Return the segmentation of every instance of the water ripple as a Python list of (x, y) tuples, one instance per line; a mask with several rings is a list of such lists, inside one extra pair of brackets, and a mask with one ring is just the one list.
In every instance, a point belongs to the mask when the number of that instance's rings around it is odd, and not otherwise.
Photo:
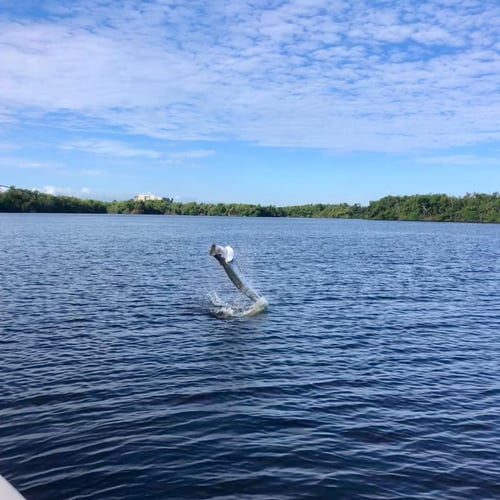
[[(499, 227), (490, 225), (398, 223), (355, 221), (163, 217), (0, 215), (0, 274), (4, 280), (0, 304), (0, 347), (2, 354), (0, 397), (0, 471), (30, 499), (158, 498), (269, 499), (324, 498), (498, 498), (500, 461), (500, 384), (497, 374), (500, 354)], [(231, 301), (240, 297), (206, 252), (211, 241), (229, 242), (238, 250), (243, 271), (269, 300), (269, 312), (258, 317), (223, 320), (211, 316), (206, 298), (211, 291)], [(317, 255), (307, 257), (312, 244)]]

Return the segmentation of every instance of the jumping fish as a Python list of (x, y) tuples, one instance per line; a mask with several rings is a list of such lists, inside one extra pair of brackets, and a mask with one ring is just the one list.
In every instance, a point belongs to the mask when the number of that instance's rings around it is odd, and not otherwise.
[(263, 297), (255, 291), (252, 288), (246, 281), (237, 264), (234, 260), (234, 251), (232, 247), (228, 245), (224, 247), (220, 245), (214, 244), (210, 247), (209, 254), (212, 256), (219, 262), (234, 285), (246, 296), (255, 303), (261, 302), (263, 301)]

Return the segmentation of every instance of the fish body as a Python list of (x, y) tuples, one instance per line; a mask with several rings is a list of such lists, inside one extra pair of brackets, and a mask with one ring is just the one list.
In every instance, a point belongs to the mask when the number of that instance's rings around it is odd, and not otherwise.
[(262, 296), (252, 289), (252, 288), (246, 281), (237, 264), (234, 259), (234, 251), (232, 247), (228, 245), (224, 247), (220, 245), (213, 244), (210, 248), (209, 253), (212, 256), (221, 264), (232, 283), (246, 296), (255, 303), (262, 300)]

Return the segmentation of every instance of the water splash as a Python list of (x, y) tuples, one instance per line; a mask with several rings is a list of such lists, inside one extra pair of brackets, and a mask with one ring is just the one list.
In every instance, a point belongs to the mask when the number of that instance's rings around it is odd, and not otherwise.
[(216, 292), (211, 292), (207, 295), (210, 302), (210, 313), (219, 318), (236, 318), (240, 317), (253, 316), (262, 312), (268, 307), (268, 303), (265, 297), (262, 296), (250, 305), (240, 302), (227, 302), (221, 299)]

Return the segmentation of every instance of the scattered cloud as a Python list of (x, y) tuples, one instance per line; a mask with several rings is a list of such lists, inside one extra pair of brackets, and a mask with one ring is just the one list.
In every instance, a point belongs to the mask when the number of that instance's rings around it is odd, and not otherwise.
[(94, 139), (90, 140), (83, 140), (71, 142), (61, 145), (59, 149), (66, 150), (77, 150), (98, 155), (102, 155), (128, 158), (133, 157), (143, 157), (149, 159), (157, 159), (162, 156), (160, 152), (152, 150), (131, 147), (125, 143), (119, 141), (115, 141), (98, 139)]
[(68, 187), (60, 187), (49, 185), (47, 185), (39, 189), (33, 188), (43, 193), (53, 195), (78, 196), (82, 196), (86, 197), (86, 196), (91, 194), (93, 192), (88, 188), (84, 187), (79, 189)]
[(191, 151), (187, 151), (171, 152), (166, 155), (166, 163), (183, 163), (189, 160), (194, 160), (211, 156), (215, 154), (215, 150), (193, 150)]
[[(258, 0), (235, 2), (189, 2), (181, 5), (173, 0), (114, 2), (83, 0), (69, 3), (56, 0), (45, 17), (0, 16), (2, 43), (0, 51), (0, 121), (46, 123), (68, 128), (76, 123), (91, 130), (104, 126), (123, 132), (174, 141), (237, 140), (265, 146), (293, 146), (334, 150), (398, 152), (485, 143), (500, 140), (500, 95), (498, 88), (500, 7), (496, 0), (471, 0), (461, 3), (438, 0), (411, 0), (394, 3), (368, 1), (294, 0), (271, 3)], [(119, 157), (158, 159), (164, 155), (159, 151), (137, 148), (118, 141), (93, 140), (68, 143), (66, 148)]]
[(98, 176), (103, 175), (104, 171), (103, 170), (95, 169), (81, 169), (77, 171), (78, 174), (86, 176)]
[(424, 157), (417, 159), (417, 163), (439, 165), (462, 166), (466, 165), (477, 166), (500, 166), (500, 158), (496, 157), (486, 157), (475, 155), (463, 154), (465, 155), (451, 155)]
[[(58, 192), (59, 192), (59, 188), (57, 188), (54, 186), (45, 186), (41, 189), (37, 191), (39, 191), (47, 194), (54, 195)], [(67, 188), (62, 188), (65, 189), (69, 189)], [(36, 189), (35, 187), (34, 190)]]
[(0, 157), (0, 168), (29, 169), (60, 169), (66, 167), (61, 163), (53, 161), (39, 161), (31, 159), (26, 158), (14, 157)]
[[(164, 152), (150, 149), (138, 148), (131, 146), (125, 142), (99, 139), (91, 139), (68, 142), (59, 146), (59, 149), (66, 151), (80, 151), (98, 156), (104, 156), (122, 158), (140, 158), (144, 160), (161, 160), (158, 164), (181, 164), (189, 161), (208, 157), (215, 154), (215, 150), (193, 150)], [(85, 169), (80, 172), (89, 175), (101, 174), (101, 170), (89, 169)]]

